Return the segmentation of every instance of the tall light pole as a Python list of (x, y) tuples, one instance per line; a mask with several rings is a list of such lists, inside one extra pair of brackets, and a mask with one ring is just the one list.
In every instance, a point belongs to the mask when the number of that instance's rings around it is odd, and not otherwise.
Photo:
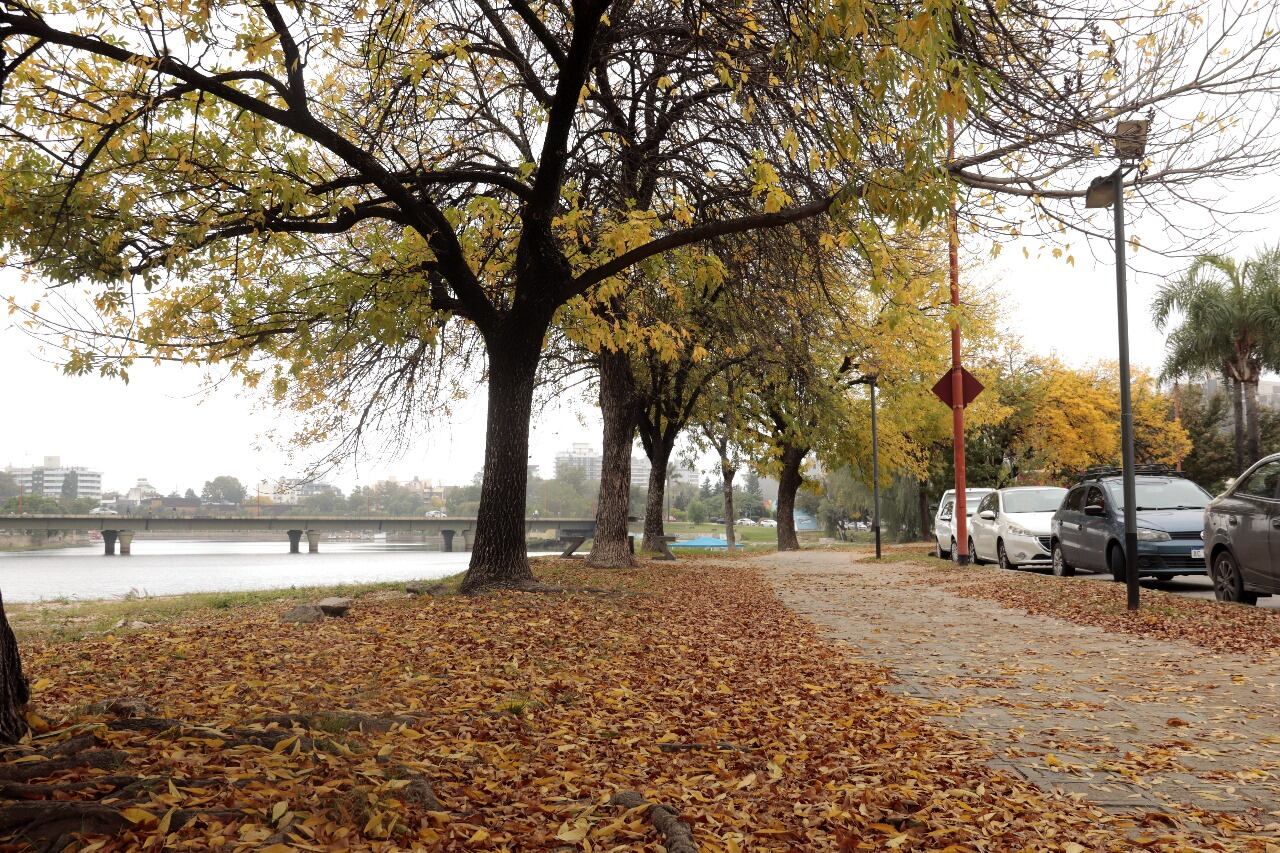
[[(956, 534), (955, 559), (958, 565), (969, 565), (967, 522), (967, 483), (964, 426), (965, 395), (959, 320), (957, 316), (952, 319), (951, 334), (951, 346), (952, 366), (950, 376), (950, 401), (953, 423), (953, 452)], [(948, 214), (948, 243), (950, 298), (954, 313), (958, 315), (960, 304), (959, 281), (959, 246), (958, 215), (956, 193), (953, 188), (950, 198)], [(953, 119), (948, 116), (948, 162), (954, 161), (955, 132)]]
[(1117, 319), (1118, 323), (1121, 418), (1121, 445), (1123, 476), (1124, 528), (1124, 544), (1128, 611), (1137, 611), (1140, 603), (1136, 524), (1136, 499), (1135, 460), (1129, 353), (1127, 290), (1127, 265), (1125, 253), (1124, 177), (1136, 169), (1144, 154), (1150, 120), (1142, 119), (1118, 122), (1113, 136), (1116, 154), (1121, 164), (1112, 174), (1094, 179), (1086, 194), (1086, 208), (1113, 208), (1116, 267)]
[(873, 525), (876, 559), (880, 559), (882, 555), (882, 545), (879, 484), (878, 469), (878, 443), (876, 394), (878, 375), (873, 373), (865, 375), (854, 381), (860, 384), (868, 384), (870, 392), (872, 451), (873, 509)]

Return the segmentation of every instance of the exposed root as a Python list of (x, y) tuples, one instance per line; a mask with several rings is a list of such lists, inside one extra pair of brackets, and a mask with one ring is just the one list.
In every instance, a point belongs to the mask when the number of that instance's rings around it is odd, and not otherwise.
[[(110, 806), (95, 802), (67, 801), (42, 801), (8, 804), (0, 807), (0, 833), (23, 838), (38, 850), (48, 851), (63, 850), (76, 836), (103, 835), (114, 835), (131, 826), (132, 822), (123, 816), (124, 804)], [(179, 829), (197, 818), (223, 822), (239, 819), (245, 816), (244, 812), (220, 808), (204, 809), (176, 809), (168, 817), (170, 831)]]
[(128, 756), (124, 751), (89, 749), (74, 754), (55, 757), (46, 761), (0, 764), (0, 782), (26, 782), (34, 779), (45, 778), (67, 770), (86, 768), (113, 770), (121, 766)]
[(646, 818), (661, 836), (663, 846), (668, 853), (697, 853), (698, 849), (690, 827), (679, 817), (679, 812), (668, 806), (647, 801), (642, 795), (634, 791), (624, 791), (613, 794), (610, 803), (630, 810), (644, 808)]

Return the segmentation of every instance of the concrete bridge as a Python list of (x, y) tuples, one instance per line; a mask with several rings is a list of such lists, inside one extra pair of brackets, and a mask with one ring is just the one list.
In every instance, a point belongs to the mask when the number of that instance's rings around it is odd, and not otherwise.
[[(50, 515), (0, 515), (0, 530), (45, 531), (98, 531), (102, 534), (105, 555), (115, 555), (118, 542), (120, 555), (130, 555), (133, 538), (137, 532), (241, 531), (246, 532), (281, 531), (288, 535), (290, 553), (299, 553), (302, 536), (307, 535), (309, 553), (319, 553), (320, 533), (338, 531), (414, 532), (440, 535), (444, 541), (444, 552), (452, 551), (455, 535), (462, 533), (463, 550), (467, 550), (476, 519), (459, 517), (421, 517), (255, 516), (233, 517), (192, 516)], [(595, 519), (547, 518), (530, 518), (525, 520), (526, 536), (535, 535), (557, 540), (565, 546), (564, 555), (570, 554), (595, 532)]]

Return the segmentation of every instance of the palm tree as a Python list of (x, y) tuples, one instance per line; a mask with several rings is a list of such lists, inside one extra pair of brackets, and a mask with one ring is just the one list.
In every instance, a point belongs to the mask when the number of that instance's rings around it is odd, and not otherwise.
[(1257, 408), (1258, 381), (1264, 370), (1280, 368), (1280, 247), (1266, 249), (1241, 264), (1221, 254), (1198, 255), (1186, 273), (1161, 288), (1152, 306), (1156, 328), (1163, 331), (1175, 314), (1181, 314), (1182, 322), (1170, 331), (1166, 344), (1167, 352), (1161, 379), (1201, 376), (1208, 372), (1221, 373), (1232, 386), (1237, 474), (1260, 457), (1260, 435)]

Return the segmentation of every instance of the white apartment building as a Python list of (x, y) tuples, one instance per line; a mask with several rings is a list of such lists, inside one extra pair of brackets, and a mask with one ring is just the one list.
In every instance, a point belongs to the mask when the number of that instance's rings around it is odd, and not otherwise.
[(66, 497), (71, 499), (82, 498), (100, 499), (102, 492), (102, 473), (83, 466), (63, 466), (59, 456), (45, 456), (42, 465), (19, 467), (7, 466), (5, 470), (14, 479), (23, 494), (35, 494), (56, 498)]

